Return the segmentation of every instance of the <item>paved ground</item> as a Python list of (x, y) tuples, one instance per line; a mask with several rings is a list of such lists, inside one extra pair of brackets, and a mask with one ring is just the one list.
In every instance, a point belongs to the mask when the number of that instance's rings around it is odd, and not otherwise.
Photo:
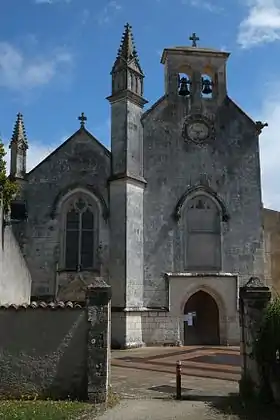
[(112, 359), (112, 385), (114, 390), (119, 394), (126, 398), (169, 398), (173, 397), (176, 391), (176, 378), (175, 374), (176, 368), (176, 361), (181, 359), (182, 365), (182, 393), (186, 396), (190, 396), (202, 392), (211, 395), (222, 395), (238, 391), (238, 381), (240, 377), (240, 360), (239, 349), (236, 347), (186, 347), (182, 348), (171, 347), (167, 348), (146, 348), (131, 350), (113, 352)]
[[(225, 413), (215, 408), (231, 395), (238, 395), (238, 381), (240, 377), (240, 362), (239, 349), (235, 347), (186, 347), (182, 348), (168, 347), (164, 348), (145, 348), (122, 351), (114, 351), (112, 355), (112, 382), (113, 390), (122, 396), (122, 401), (118, 406), (101, 416), (99, 420), (185, 420), (189, 419), (196, 420), (212, 419), (223, 420), (234, 420), (240, 418)], [(183, 401), (173, 401), (176, 390), (176, 381), (175, 372), (177, 359), (182, 361), (182, 391)]]
[(234, 420), (239, 418), (237, 417), (226, 417), (222, 414), (215, 411), (208, 407), (204, 402), (176, 401), (169, 401), (147, 400), (145, 402), (138, 400), (133, 401), (131, 400), (121, 401), (120, 406), (108, 411), (99, 418), (99, 420), (213, 420), (225, 420), (223, 419)]

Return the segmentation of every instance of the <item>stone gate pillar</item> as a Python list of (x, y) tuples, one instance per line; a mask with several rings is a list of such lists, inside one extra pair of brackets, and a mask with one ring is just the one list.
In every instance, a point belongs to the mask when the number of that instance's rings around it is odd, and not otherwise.
[(240, 288), (240, 293), (239, 297), (240, 305), (240, 329), (241, 337), (240, 344), (241, 360), (242, 378), (252, 381), (255, 391), (259, 390), (261, 386), (260, 378), (256, 361), (252, 354), (253, 348), (253, 344), (260, 328), (264, 311), (271, 299), (271, 291), (258, 277), (251, 277), (249, 281), (244, 286)]
[(87, 374), (88, 396), (89, 400), (95, 403), (100, 403), (107, 402), (108, 393), (110, 382), (110, 357), (111, 347), (110, 343), (111, 339), (111, 287), (101, 278), (99, 277), (94, 279), (93, 283), (87, 287), (86, 299), (88, 320), (89, 324), (87, 350)]

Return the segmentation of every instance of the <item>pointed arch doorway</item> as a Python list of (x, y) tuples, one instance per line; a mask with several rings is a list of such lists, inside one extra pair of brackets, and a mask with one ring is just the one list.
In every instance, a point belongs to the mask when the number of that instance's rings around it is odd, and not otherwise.
[(184, 309), (184, 345), (220, 345), (219, 317), (219, 310), (215, 299), (207, 292), (199, 290), (190, 297), (186, 303)]

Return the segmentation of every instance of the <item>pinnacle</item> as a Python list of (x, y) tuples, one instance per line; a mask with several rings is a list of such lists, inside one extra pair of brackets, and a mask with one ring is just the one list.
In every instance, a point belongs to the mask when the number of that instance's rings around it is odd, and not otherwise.
[(132, 26), (127, 23), (125, 26), (125, 28), (124, 32), (122, 36), (121, 43), (120, 47), (118, 51), (118, 58), (122, 58), (122, 59), (127, 61), (137, 56), (136, 48), (135, 48), (133, 36), (132, 31)]
[(134, 71), (138, 71), (142, 76), (143, 73), (140, 65), (136, 48), (134, 42), (132, 31), (132, 26), (127, 23), (124, 28), (124, 31), (121, 40), (121, 42), (113, 68), (111, 74), (113, 74), (118, 68), (118, 72), (121, 68), (126, 68), (126, 66), (131, 67)]
[(17, 143), (21, 143), (22, 141), (27, 147), (27, 138), (24, 125), (23, 118), (23, 116), (20, 112), (19, 114), (18, 112), (17, 117), (14, 127), (11, 142)]

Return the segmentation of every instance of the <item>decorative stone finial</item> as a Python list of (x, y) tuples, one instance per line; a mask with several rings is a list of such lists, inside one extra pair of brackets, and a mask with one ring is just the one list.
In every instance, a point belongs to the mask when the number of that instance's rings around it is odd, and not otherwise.
[(192, 41), (192, 47), (197, 47), (197, 41), (201, 40), (200, 39), (199, 36), (198, 38), (195, 32), (192, 34), (193, 35), (189, 37), (189, 40)]
[(132, 26), (127, 23), (125, 26), (125, 29), (122, 38), (120, 47), (118, 51), (118, 56), (125, 60), (129, 60), (130, 59), (137, 56), (136, 48), (135, 48), (133, 36), (132, 31)]
[(266, 287), (266, 286), (262, 280), (258, 277), (254, 276), (249, 279), (249, 280), (245, 285), (246, 288), (261, 288)]
[(255, 125), (256, 127), (257, 134), (261, 134), (262, 130), (264, 127), (268, 127), (268, 123), (264, 123), (261, 121), (256, 121)]
[(83, 111), (80, 116), (79, 115), (78, 119), (80, 122), (81, 128), (84, 128), (85, 126), (85, 122), (87, 121), (87, 117), (85, 115)]
[(115, 70), (119, 71), (119, 69), (132, 63), (132, 67), (135, 71), (137, 69), (141, 74), (143, 73), (138, 59), (138, 54), (135, 45), (132, 30), (132, 26), (128, 23), (124, 26), (124, 31), (122, 37), (121, 42), (113, 68), (112, 73)]
[(20, 144), (26, 148), (27, 150), (28, 148), (28, 143), (23, 120), (23, 116), (20, 112), (19, 114), (18, 112), (16, 121), (15, 123), (11, 140), (10, 146), (11, 148), (11, 144)]

